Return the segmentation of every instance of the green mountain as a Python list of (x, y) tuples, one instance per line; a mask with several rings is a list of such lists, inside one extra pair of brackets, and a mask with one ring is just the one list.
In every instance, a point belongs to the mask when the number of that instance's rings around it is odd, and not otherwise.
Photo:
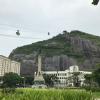
[(96, 68), (95, 65), (98, 63), (100, 63), (100, 37), (89, 34), (79, 31), (74, 30), (76, 31), (66, 32), (68, 31), (63, 31), (63, 33), (56, 36), (50, 39), (34, 43), (20, 47), (17, 48), (13, 50), (9, 57), (10, 58), (21, 62), (21, 74), (24, 75), (33, 75), (33, 73), (36, 69), (37, 64), (37, 60), (36, 59), (38, 54), (41, 53), (41, 54), (43, 58), (43, 70), (64, 70), (68, 68), (72, 65), (79, 65), (81, 70), (92, 70)]

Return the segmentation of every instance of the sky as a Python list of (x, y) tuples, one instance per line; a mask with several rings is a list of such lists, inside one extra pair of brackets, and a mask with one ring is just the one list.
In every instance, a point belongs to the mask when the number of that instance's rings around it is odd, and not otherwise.
[[(66, 30), (69, 32), (72, 30), (78, 30), (89, 33), (91, 34), (100, 36), (100, 3), (96, 6), (95, 6), (91, 4), (92, 0), (0, 0), (0, 55), (9, 56), (9, 55), (12, 51), (14, 49), (21, 46), (33, 43), (39, 41), (45, 40), (53, 37), (60, 33), (64, 30)], [(16, 30), (19, 30), (21, 35), (19, 36), (16, 35)], [(50, 32), (50, 35), (48, 36), (47, 32)]]

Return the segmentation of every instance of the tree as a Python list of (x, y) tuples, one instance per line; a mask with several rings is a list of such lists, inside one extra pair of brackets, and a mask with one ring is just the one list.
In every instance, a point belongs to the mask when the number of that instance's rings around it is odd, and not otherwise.
[(93, 0), (92, 4), (95, 5), (97, 5), (99, 2), (99, 0)]
[(3, 88), (5, 90), (9, 89), (10, 90), (15, 90), (16, 87), (18, 87), (16, 86), (20, 84), (21, 77), (17, 74), (15, 73), (9, 72), (11, 73), (6, 73), (3, 77), (2, 89)]
[(28, 85), (33, 85), (34, 77), (28, 76), (26, 77), (25, 78), (25, 83)]
[(44, 74), (43, 76), (45, 80), (46, 85), (52, 87), (54, 86), (54, 82), (57, 82), (58, 80), (58, 78), (54, 75), (48, 75)]
[(79, 77), (80, 73), (81, 72), (73, 72), (73, 77), (72, 75), (74, 85), (75, 87), (79, 87), (80, 85)]
[[(97, 82), (100, 88), (100, 67), (98, 69), (93, 72), (94, 81)], [(99, 65), (100, 66), (100, 65)]]
[(89, 86), (90, 88), (90, 89), (94, 87), (95, 87), (95, 88), (99, 86), (100, 88), (100, 64), (97, 64), (96, 67), (98, 68), (91, 73), (93, 74), (85, 75), (85, 80), (86, 86)]
[(93, 80), (93, 75), (91, 74), (87, 74), (84, 76), (85, 80), (85, 84), (88, 86), (92, 86)]

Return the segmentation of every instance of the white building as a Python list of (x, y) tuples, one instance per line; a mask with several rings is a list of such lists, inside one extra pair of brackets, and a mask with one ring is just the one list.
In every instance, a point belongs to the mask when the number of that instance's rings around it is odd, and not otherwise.
[(18, 74), (19, 76), (20, 74), (20, 63), (15, 61), (12, 61), (8, 58), (4, 56), (0, 55), (0, 76), (4, 76), (5, 73), (13, 72)]
[(20, 74), (20, 63), (15, 61), (11, 61), (11, 66), (12, 72), (17, 73), (19, 76)]
[(84, 83), (85, 78), (84, 77), (85, 74), (91, 74), (91, 72), (85, 71), (79, 71), (79, 67), (75, 65), (74, 66), (70, 66), (69, 69), (68, 69), (64, 71), (46, 71), (42, 73), (49, 75), (53, 75), (57, 76), (57, 77), (59, 81), (60, 82), (58, 82), (53, 85), (61, 87), (71, 86), (74, 86), (73, 79), (73, 73), (78, 72), (79, 72), (78, 78), (80, 82), (81, 87)]

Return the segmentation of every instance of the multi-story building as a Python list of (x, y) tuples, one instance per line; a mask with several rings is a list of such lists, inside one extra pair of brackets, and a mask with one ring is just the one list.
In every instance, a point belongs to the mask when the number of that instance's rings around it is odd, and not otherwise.
[(17, 73), (19, 76), (20, 74), (20, 63), (15, 61), (11, 61), (11, 66), (12, 72)]
[[(70, 66), (69, 69), (68, 69), (64, 71), (57, 71), (59, 70), (55, 71), (42, 71), (41, 69), (42, 65), (41, 56), (40, 54), (38, 57), (38, 70), (39, 71), (35, 72), (34, 79), (35, 83), (37, 84), (37, 81), (39, 85), (42, 80), (42, 83), (46, 83), (44, 81), (43, 74), (53, 76), (54, 76), (58, 79), (55, 81), (54, 82), (54, 86), (57, 87), (61, 87), (72, 86), (76, 86), (77, 83), (77, 86), (81, 86), (84, 85), (85, 77), (83, 77), (87, 74), (93, 74), (91, 72), (85, 71), (80, 71), (78, 66), (76, 65)], [(34, 85), (33, 87), (37, 87), (37, 85), (36, 86)]]
[(13, 61), (8, 58), (4, 56), (0, 55), (0, 75), (1, 77), (4, 76), (5, 73), (13, 72), (14, 73), (18, 73), (16, 74), (20, 75), (20, 63), (15, 61)]
[(84, 85), (85, 78), (83, 77), (87, 74), (91, 74), (91, 72), (85, 71), (79, 71), (79, 67), (75, 65), (71, 66), (70, 65), (69, 69), (68, 69), (64, 71), (46, 71), (42, 73), (49, 75), (53, 75), (57, 77), (58, 78), (58, 82), (54, 82), (56, 83), (53, 85), (60, 87), (73, 86), (74, 86), (74, 78), (73, 80), (74, 76), (73, 78), (74, 73), (78, 73), (80, 74), (76, 77), (78, 77), (78, 81), (80, 82), (80, 86)]

